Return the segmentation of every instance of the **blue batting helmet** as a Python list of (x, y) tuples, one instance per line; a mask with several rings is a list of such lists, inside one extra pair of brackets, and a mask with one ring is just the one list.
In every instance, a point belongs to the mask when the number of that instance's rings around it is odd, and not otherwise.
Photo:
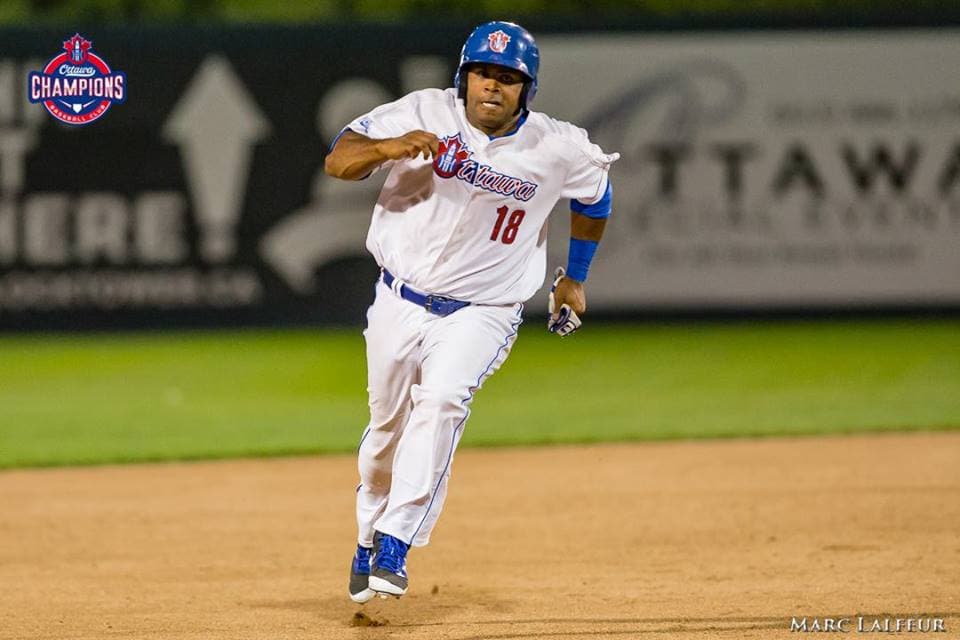
[(463, 97), (466, 91), (466, 80), (464, 76), (464, 67), (472, 63), (487, 63), (500, 65), (519, 71), (527, 77), (520, 103), (520, 107), (525, 107), (533, 99), (537, 89), (537, 76), (539, 65), (539, 51), (533, 36), (522, 27), (514, 23), (501, 21), (492, 21), (476, 27), (467, 39), (461, 51), (460, 60), (454, 79), (454, 85)]

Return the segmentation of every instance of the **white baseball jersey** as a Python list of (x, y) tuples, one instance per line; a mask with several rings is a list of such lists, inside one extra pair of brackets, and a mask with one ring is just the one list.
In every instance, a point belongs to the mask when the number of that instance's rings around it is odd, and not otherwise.
[(440, 151), (433, 161), (419, 158), (384, 163), (391, 169), (375, 207), (366, 245), (380, 265), (417, 290), (480, 304), (498, 305), (524, 302), (542, 286), (546, 272), (546, 221), (559, 198), (576, 199), (588, 205), (597, 202), (606, 191), (609, 167), (620, 154), (605, 154), (580, 128), (538, 112), (530, 112), (521, 126), (509, 135), (492, 139), (467, 121), (463, 102), (454, 90), (425, 89), (379, 107), (351, 122), (346, 128), (374, 139), (397, 137), (417, 129), (434, 133), (440, 140)]

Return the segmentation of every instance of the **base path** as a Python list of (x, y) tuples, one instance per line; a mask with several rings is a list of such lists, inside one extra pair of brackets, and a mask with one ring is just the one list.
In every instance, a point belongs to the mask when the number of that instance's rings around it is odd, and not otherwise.
[[(0, 472), (0, 638), (96, 639), (115, 638), (234, 640), (241, 638), (497, 639), (646, 638), (799, 638), (828, 619), (845, 618), (848, 637), (881, 638), (892, 634), (858, 634), (858, 626), (942, 620), (947, 633), (909, 633), (908, 637), (960, 638), (960, 432), (684, 442), (460, 451), (456, 456), (447, 507), (429, 547), (412, 550), (408, 564), (411, 586), (406, 598), (358, 605), (349, 602), (346, 587), (355, 534), (353, 511), (355, 459), (345, 456)], [(790, 630), (805, 619), (808, 632)]]

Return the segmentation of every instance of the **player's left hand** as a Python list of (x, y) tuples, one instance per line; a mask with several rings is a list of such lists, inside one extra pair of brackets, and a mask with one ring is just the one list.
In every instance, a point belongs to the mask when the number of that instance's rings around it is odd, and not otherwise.
[(576, 331), (583, 324), (578, 315), (586, 310), (585, 296), (582, 283), (565, 276), (565, 272), (562, 267), (558, 267), (555, 273), (555, 279), (550, 291), (548, 308), (549, 314), (547, 326), (549, 331), (564, 337)]

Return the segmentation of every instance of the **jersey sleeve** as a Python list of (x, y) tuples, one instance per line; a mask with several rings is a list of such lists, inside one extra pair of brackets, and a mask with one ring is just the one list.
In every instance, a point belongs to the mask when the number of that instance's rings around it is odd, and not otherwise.
[[(367, 113), (359, 116), (345, 126), (329, 145), (328, 152), (333, 150), (341, 136), (349, 130), (372, 139), (382, 139), (398, 137), (422, 127), (416, 119), (415, 94), (409, 94), (399, 99), (379, 106)], [(398, 162), (395, 160), (388, 160), (372, 170), (364, 179), (384, 169), (388, 169)]]
[(601, 200), (607, 191), (609, 168), (621, 156), (617, 153), (606, 154), (598, 145), (591, 143), (584, 129), (574, 128), (568, 135), (568, 142), (570, 163), (562, 191), (561, 197), (576, 200), (585, 205), (594, 204)]
[(373, 139), (381, 139), (399, 137), (413, 130), (422, 128), (417, 119), (412, 95), (408, 95), (395, 101), (381, 105), (369, 112), (356, 118), (347, 125), (343, 130), (350, 130)]

